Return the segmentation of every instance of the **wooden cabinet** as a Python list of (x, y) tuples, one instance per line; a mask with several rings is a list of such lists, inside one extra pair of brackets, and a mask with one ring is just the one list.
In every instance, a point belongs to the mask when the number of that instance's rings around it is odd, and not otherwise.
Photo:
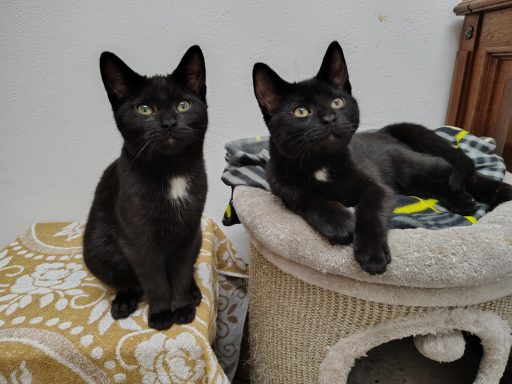
[(504, 157), (508, 170), (512, 172), (512, 0), (465, 0), (456, 6), (454, 10), (455, 14), (465, 16), (459, 47), (457, 54), (446, 121), (446, 125), (453, 125), (461, 127), (479, 136), (490, 136), (496, 139), (497, 145), (497, 153)]

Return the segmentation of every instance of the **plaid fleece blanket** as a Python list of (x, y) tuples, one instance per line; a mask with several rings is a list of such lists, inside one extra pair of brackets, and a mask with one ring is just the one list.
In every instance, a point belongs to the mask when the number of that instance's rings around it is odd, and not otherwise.
[[(446, 209), (435, 199), (424, 199), (413, 196), (397, 195), (392, 218), (392, 228), (417, 228), (438, 229), (455, 226), (461, 226), (474, 224), (491, 208), (483, 203), (478, 202), (476, 212), (470, 216), (461, 216)], [(268, 151), (269, 139), (267, 135), (230, 141), (225, 145), (226, 151), (226, 164), (221, 180), (233, 189), (238, 185), (245, 185), (270, 190), (265, 174), (265, 166), (270, 156)], [(494, 139), (487, 137), (477, 137), (460, 128), (444, 126), (433, 131), (449, 142), (452, 146), (461, 150), (474, 161), (477, 171), (482, 174), (501, 181), (505, 177), (506, 167), (502, 158), (494, 153), (496, 146)], [(232, 203), (232, 194), (224, 215), (223, 224), (228, 226), (240, 223)]]

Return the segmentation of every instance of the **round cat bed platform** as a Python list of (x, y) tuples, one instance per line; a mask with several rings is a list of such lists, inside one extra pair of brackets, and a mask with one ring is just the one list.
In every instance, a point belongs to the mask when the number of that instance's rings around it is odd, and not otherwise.
[[(265, 190), (239, 186), (234, 191), (234, 205), (241, 221), (251, 237), (251, 261), (249, 291), (251, 296), (250, 317), (250, 332), (254, 379), (258, 383), (345, 383), (355, 362), (373, 348), (395, 340), (416, 336), (414, 344), (423, 355), (438, 361), (451, 361), (460, 358), (464, 351), (464, 340), (460, 331), (465, 331), (478, 337), (484, 349), (475, 383), (498, 383), (506, 365), (511, 345), (512, 305), (512, 202), (501, 204), (474, 225), (437, 230), (411, 229), (390, 231), (388, 238), (393, 260), (383, 275), (371, 276), (364, 272), (353, 258), (352, 246), (332, 246), (299, 217), (286, 209), (278, 198)], [(507, 174), (505, 181), (512, 183), (512, 175)]]

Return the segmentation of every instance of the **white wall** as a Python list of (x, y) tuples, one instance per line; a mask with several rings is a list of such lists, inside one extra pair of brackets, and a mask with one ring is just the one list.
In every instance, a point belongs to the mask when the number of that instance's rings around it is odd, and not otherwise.
[[(33, 221), (85, 220), (97, 181), (105, 166), (118, 155), (121, 143), (100, 78), (98, 60), (102, 50), (112, 50), (137, 71), (150, 74), (171, 72), (189, 45), (200, 44), (206, 57), (210, 124), (206, 144), (207, 164), (210, 186), (206, 211), (220, 223), (230, 190), (219, 181), (224, 164), (223, 142), (231, 139), (267, 133), (251, 89), (251, 65), (257, 61), (266, 62), (287, 80), (296, 80), (312, 76), (317, 71), (326, 48), (333, 39), (341, 41), (349, 66), (354, 94), (360, 102), (363, 128), (376, 127), (400, 120), (409, 120), (435, 127), (443, 123), (448, 99), (453, 65), (462, 20), (451, 13), (455, 0), (430, 2), (405, 0), (337, 1), (302, 0), (273, 2), (257, 1), (117, 1), (23, 1), (3, 0), (0, 24), (0, 248)], [(242, 253), (246, 253), (246, 242), (241, 226), (225, 229)]]

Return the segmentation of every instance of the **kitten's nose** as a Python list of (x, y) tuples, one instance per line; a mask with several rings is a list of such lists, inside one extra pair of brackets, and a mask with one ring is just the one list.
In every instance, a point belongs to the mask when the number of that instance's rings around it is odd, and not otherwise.
[(335, 114), (330, 114), (322, 117), (322, 122), (326, 124), (328, 124), (336, 120), (336, 118)]
[(171, 129), (175, 127), (177, 123), (175, 119), (165, 119), (161, 121), (161, 124), (162, 128), (167, 129)]

